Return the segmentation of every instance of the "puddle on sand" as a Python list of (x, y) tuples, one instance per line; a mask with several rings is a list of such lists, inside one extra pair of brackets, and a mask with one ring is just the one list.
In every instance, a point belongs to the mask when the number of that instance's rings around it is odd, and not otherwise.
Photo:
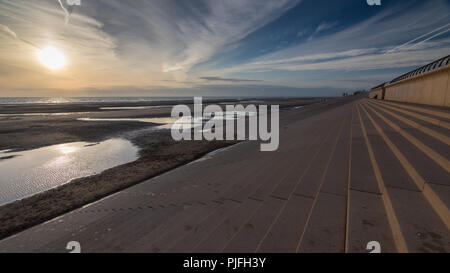
[[(211, 113), (205, 113), (203, 117), (197, 117), (185, 116), (180, 118), (176, 117), (169, 117), (147, 118), (79, 118), (76, 120), (85, 121), (119, 121), (124, 122), (128, 121), (161, 124), (161, 125), (154, 127), (157, 129), (185, 129), (194, 128), (195, 124), (205, 123), (204, 122), (210, 119), (221, 120), (232, 120), (239, 119), (243, 118), (247, 116), (254, 116), (257, 114), (255, 112), (235, 111), (227, 111), (223, 112), (218, 112), (215, 116), (211, 117)], [(195, 126), (196, 127), (200, 125)]]
[[(163, 117), (161, 118), (79, 118), (76, 120), (85, 121), (109, 121), (116, 122), (114, 121), (127, 122), (134, 122), (153, 123), (158, 125), (153, 128), (160, 129), (171, 129), (173, 124), (176, 123), (180, 125), (178, 126), (186, 126), (183, 128), (187, 128), (189, 127), (191, 122), (190, 119), (184, 119), (183, 123), (177, 122), (178, 118), (167, 117)], [(182, 128), (184, 127), (179, 127)]]
[(0, 117), (21, 116), (64, 116), (82, 114), (88, 114), (92, 112), (58, 112), (56, 113), (28, 113), (10, 114), (0, 114)]
[(4, 158), (0, 163), (0, 205), (14, 201), (52, 188), (68, 182), (72, 179), (96, 174), (113, 167), (134, 161), (138, 158), (138, 148), (128, 141), (123, 139), (110, 139), (99, 143), (76, 142), (49, 146), (31, 150), (16, 152), (8, 150), (4, 151), (0, 151), (0, 158)]
[(134, 106), (116, 107), (101, 107), (98, 109), (103, 110), (133, 110), (146, 109), (161, 108), (165, 108), (172, 107), (172, 105), (158, 105), (154, 106)]

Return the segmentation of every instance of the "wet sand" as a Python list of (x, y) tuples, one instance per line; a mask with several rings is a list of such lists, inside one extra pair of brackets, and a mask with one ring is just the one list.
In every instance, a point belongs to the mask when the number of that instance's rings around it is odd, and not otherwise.
[[(74, 104), (58, 105), (28, 105), (0, 106), (0, 150), (22, 150), (63, 143), (79, 141), (91, 142), (104, 140), (115, 137), (119, 137), (127, 139), (140, 148), (139, 159), (133, 162), (115, 167), (96, 175), (76, 179), (68, 183), (50, 190), (0, 207), (0, 238), (4, 238), (17, 232), (50, 219), (155, 176), (199, 158), (211, 151), (237, 143), (236, 141), (173, 141), (169, 130), (152, 130), (156, 124), (137, 122), (89, 122), (76, 120), (81, 117), (99, 118), (164, 117), (170, 116), (171, 107), (151, 108), (127, 110), (100, 110), (105, 107), (128, 107), (158, 105), (170, 105), (166, 102), (154, 102), (150, 103), (106, 103), (74, 106)], [(324, 101), (323, 99), (272, 99), (264, 104), (279, 104), (281, 109), (280, 118), (281, 124), (290, 122), (291, 112), (296, 112), (295, 118), (299, 118), (298, 111), (302, 112), (302, 117), (307, 117), (340, 105), (345, 102), (338, 98)], [(77, 113), (61, 115), (10, 115), (29, 113), (61, 113), (77, 112)]]

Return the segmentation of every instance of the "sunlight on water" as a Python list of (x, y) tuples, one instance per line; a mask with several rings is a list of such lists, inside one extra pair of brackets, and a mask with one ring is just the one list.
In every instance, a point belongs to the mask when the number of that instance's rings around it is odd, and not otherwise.
[(123, 139), (111, 139), (98, 143), (76, 142), (49, 146), (37, 149), (19, 152), (5, 151), (0, 151), (0, 205), (38, 193), (68, 182), (72, 179), (96, 174), (113, 167), (134, 161), (138, 158), (138, 148), (128, 141)]
[(243, 118), (247, 116), (254, 116), (258, 113), (253, 112), (237, 111), (224, 111), (226, 112), (216, 113), (216, 115), (212, 117), (211, 113), (204, 113), (204, 117), (195, 117), (187, 116), (178, 118), (176, 117), (169, 117), (147, 118), (79, 118), (76, 120), (85, 121), (110, 121), (133, 122), (139, 122), (161, 124), (161, 125), (155, 127), (158, 129), (172, 129), (193, 128), (195, 123), (199, 124), (204, 122), (210, 119), (221, 120), (232, 120), (239, 119)]
[(59, 112), (57, 113), (28, 113), (10, 114), (0, 114), (0, 117), (19, 116), (64, 116), (80, 114), (87, 114), (92, 112)]

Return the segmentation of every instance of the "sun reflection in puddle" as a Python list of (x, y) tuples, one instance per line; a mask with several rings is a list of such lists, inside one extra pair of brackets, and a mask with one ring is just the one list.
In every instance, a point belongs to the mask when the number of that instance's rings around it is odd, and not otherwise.
[(10, 150), (0, 151), (0, 163), (0, 205), (6, 203), (40, 192), (44, 191), (65, 183), (75, 178), (83, 177), (99, 173), (109, 168), (131, 162), (138, 158), (138, 148), (128, 141), (123, 139), (111, 139), (98, 143), (76, 142), (43, 147), (38, 149), (16, 152)]

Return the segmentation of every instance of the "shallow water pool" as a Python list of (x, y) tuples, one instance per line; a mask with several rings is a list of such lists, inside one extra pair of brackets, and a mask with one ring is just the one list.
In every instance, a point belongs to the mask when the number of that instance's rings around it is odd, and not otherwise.
[(31, 150), (16, 152), (10, 150), (0, 151), (0, 205), (38, 193), (66, 183), (72, 179), (97, 174), (107, 169), (120, 165), (134, 161), (138, 158), (138, 148), (128, 141), (123, 139), (110, 139), (99, 143), (75, 142), (49, 146)]

